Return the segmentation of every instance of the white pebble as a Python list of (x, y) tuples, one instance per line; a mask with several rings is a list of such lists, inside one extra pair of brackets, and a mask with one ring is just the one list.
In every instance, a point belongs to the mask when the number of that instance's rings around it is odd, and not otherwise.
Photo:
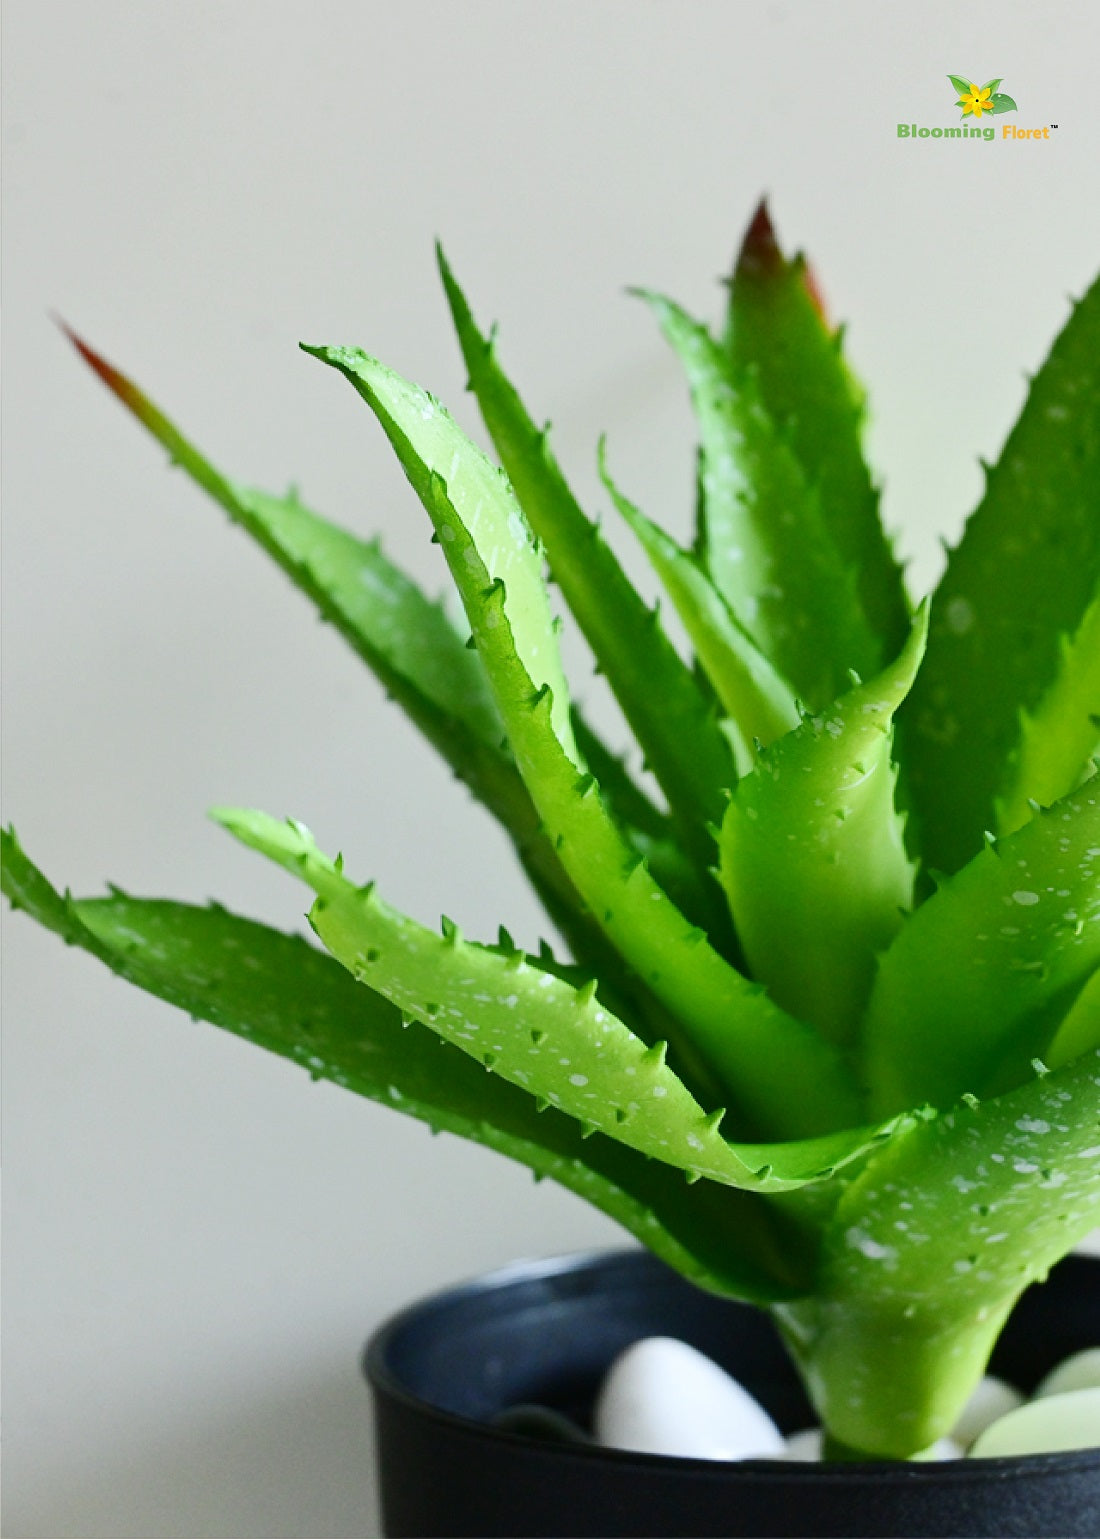
[(913, 1455), (912, 1460), (922, 1462), (933, 1462), (951, 1460), (962, 1458), (964, 1454), (963, 1446), (952, 1437), (943, 1437), (927, 1448)]
[(823, 1436), (821, 1427), (810, 1427), (788, 1437), (786, 1441), (786, 1457), (789, 1462), (818, 1462), (822, 1459)]
[(964, 1448), (968, 1448), (987, 1427), (1023, 1403), (1025, 1397), (1019, 1390), (996, 1376), (986, 1375), (978, 1384), (962, 1411), (952, 1431), (951, 1437)]
[(969, 1457), (1002, 1457), (1100, 1447), (1100, 1388), (1092, 1387), (1059, 1394), (1050, 1394), (1026, 1403), (1000, 1419), (982, 1433), (969, 1450)]
[(1083, 1389), (1100, 1387), (1100, 1347), (1080, 1351), (1063, 1360), (1042, 1380), (1034, 1392), (1033, 1398), (1037, 1399), (1053, 1394)]
[(597, 1397), (594, 1420), (597, 1440), (606, 1446), (667, 1455), (722, 1460), (784, 1457), (786, 1443), (773, 1421), (752, 1396), (714, 1362), (682, 1341), (656, 1336), (635, 1342), (614, 1361)]
[[(786, 1457), (789, 1462), (820, 1462), (823, 1454), (823, 1435), (821, 1427), (812, 1427), (794, 1434), (787, 1439)], [(953, 1438), (945, 1437), (933, 1445), (912, 1456), (915, 1461), (930, 1462), (963, 1458), (963, 1446)]]

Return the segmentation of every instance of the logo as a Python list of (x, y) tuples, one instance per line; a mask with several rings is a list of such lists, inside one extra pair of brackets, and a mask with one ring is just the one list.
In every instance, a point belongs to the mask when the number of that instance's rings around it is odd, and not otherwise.
[(948, 75), (948, 79), (958, 96), (957, 104), (962, 110), (963, 120), (969, 115), (980, 121), (985, 113), (997, 115), (1018, 110), (1014, 98), (998, 91), (1002, 78), (992, 79), (981, 87), (959, 75)]
[(980, 86), (967, 76), (948, 74), (947, 78), (956, 96), (955, 104), (960, 110), (961, 122), (956, 126), (920, 126), (916, 123), (897, 123), (896, 136), (900, 139), (968, 140), (977, 142), (1030, 141), (1050, 140), (1052, 131), (1057, 129), (1057, 123), (1028, 128), (1008, 123), (995, 127), (991, 121), (995, 117), (1018, 111), (1016, 99), (1001, 90), (1002, 78), (997, 77)]

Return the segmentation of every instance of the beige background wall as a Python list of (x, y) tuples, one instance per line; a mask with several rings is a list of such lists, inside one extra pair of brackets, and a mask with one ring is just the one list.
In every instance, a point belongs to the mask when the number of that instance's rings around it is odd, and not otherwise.
[[(1091, 4), (812, 0), (405, 0), (268, 0), (7, 0), (5, 812), (50, 873), (86, 893), (110, 878), (138, 892), (221, 899), (288, 927), (300, 921), (304, 895), (203, 820), (206, 805), (241, 801), (300, 816), (401, 905), (429, 922), (443, 909), (477, 937), (503, 919), (530, 945), (539, 925), (499, 839), (308, 608), (178, 475), (79, 365), (46, 317), (56, 309), (129, 370), (234, 474), (279, 488), (296, 478), (316, 505), (364, 530), (383, 529), (389, 550), (436, 588), (444, 582), (423, 520), (372, 423), (345, 385), (295, 350), (298, 339), (366, 344), (471, 415), (433, 269), (431, 237), (442, 234), (481, 317), (501, 319), (505, 356), (538, 409), (556, 421), (560, 454), (594, 502), (594, 440), (606, 429), (620, 477), (650, 512), (685, 527), (692, 461), (681, 385), (645, 314), (621, 289), (642, 281), (716, 314), (719, 277), (757, 197), (768, 190), (785, 241), (809, 246), (877, 404), (871, 442), (892, 521), (923, 585), (979, 488), (976, 455), (993, 456), (1045, 346), (1097, 262), (1097, 12)], [(138, 995), (19, 919), (7, 923), (6, 1533), (12, 1539), (345, 1539), (373, 1531), (367, 1413), (355, 1357), (368, 1328), (405, 1298), (513, 1257), (615, 1242), (612, 1227), (571, 1198), (490, 1157), (353, 1099)], [(1010, 146), (898, 141), (896, 121), (953, 122), (947, 71), (1002, 75), (1026, 124), (1059, 123), (1050, 143)]]

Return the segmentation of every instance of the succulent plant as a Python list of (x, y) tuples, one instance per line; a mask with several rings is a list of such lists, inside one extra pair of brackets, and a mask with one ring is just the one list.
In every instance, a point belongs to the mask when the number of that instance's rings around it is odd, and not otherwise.
[[(685, 369), (700, 432), (695, 543), (683, 549), (620, 491), (599, 451), (606, 492), (650, 559), (695, 652), (686, 662), (578, 500), (440, 254), (440, 268), (473, 390), (502, 468), (472, 443), (433, 397), (355, 347), (306, 347), (345, 377), (377, 417), (428, 515), (466, 611), (461, 629), (372, 543), (286, 498), (250, 489), (224, 476), (121, 374), (78, 341), (83, 356), (171, 455), (310, 597), (505, 830), (570, 955), (524, 953), (503, 929), (493, 945), (424, 927), (322, 852), (302, 823), (221, 808), (214, 818), (314, 890), (309, 922), (325, 949), (226, 911), (123, 894), (77, 900), (55, 890), (8, 833), (2, 877), (10, 901), (135, 984), (356, 1092), (500, 1151), (585, 1197), (699, 1285), (768, 1307), (788, 1340), (838, 1456), (911, 1457), (951, 1428), (1018, 1294), (1091, 1229), (1100, 1210), (1100, 782), (1092, 777), (1100, 708), (1100, 284), (1074, 306), (932, 597), (913, 613), (860, 444), (864, 404), (805, 261), (782, 254), (763, 206), (751, 223), (730, 281), (726, 324), (717, 336), (663, 296), (641, 295)], [(618, 756), (570, 701), (544, 569), (548, 568), (640, 746), (642, 763)]]

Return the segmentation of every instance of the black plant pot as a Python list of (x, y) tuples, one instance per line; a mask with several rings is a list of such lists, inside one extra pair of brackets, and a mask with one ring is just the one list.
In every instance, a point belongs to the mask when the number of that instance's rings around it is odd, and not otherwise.
[[(786, 1433), (815, 1420), (775, 1329), (761, 1311), (704, 1294), (642, 1250), (519, 1264), (417, 1304), (383, 1326), (367, 1345), (365, 1370), (373, 1392), (385, 1533), (393, 1539), (453, 1536), (828, 1536), (1093, 1536), (1100, 1533), (1100, 1450), (932, 1464), (813, 1465), (760, 1460), (730, 1463), (637, 1454), (501, 1429), (492, 1420), (518, 1405), (539, 1403), (586, 1428), (597, 1385), (611, 1360), (634, 1340), (653, 1334), (677, 1336), (714, 1358), (755, 1394)], [(1071, 1256), (1022, 1298), (997, 1346), (990, 1369), (1028, 1392), (1061, 1357), (1100, 1342), (1100, 1259)]]

